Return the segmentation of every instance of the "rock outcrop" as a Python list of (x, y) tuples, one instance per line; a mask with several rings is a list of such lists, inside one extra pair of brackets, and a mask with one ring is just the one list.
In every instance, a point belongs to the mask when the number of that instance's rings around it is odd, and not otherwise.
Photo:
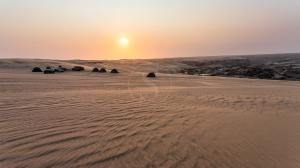
[(147, 76), (147, 78), (156, 78), (156, 74), (154, 72), (150, 72)]
[(111, 72), (112, 73), (116, 74), (120, 72), (116, 69), (112, 69)]
[(46, 69), (44, 72), (44, 74), (55, 74), (55, 70), (51, 69)]
[(106, 73), (108, 71), (104, 68), (102, 68), (98, 71), (101, 73)]
[(34, 67), (32, 70), (32, 72), (43, 72), (41, 68), (39, 67)]
[(91, 71), (94, 72), (99, 72), (99, 69), (97, 68), (95, 68)]
[(72, 71), (84, 71), (85, 70), (84, 67), (80, 66), (74, 66), (72, 69)]

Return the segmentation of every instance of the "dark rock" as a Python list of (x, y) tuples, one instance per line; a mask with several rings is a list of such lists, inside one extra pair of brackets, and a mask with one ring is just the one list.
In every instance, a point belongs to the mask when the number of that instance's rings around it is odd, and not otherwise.
[(94, 72), (99, 72), (99, 69), (97, 68), (95, 68), (91, 71)]
[(65, 69), (63, 68), (57, 67), (59, 68), (55, 68), (54, 71), (57, 72), (61, 72), (59, 73), (65, 72)]
[(117, 69), (113, 69), (112, 68), (111, 73), (116, 73), (114, 74), (119, 73)]
[(84, 71), (85, 70), (84, 67), (80, 66), (74, 66), (72, 69), (72, 71)]
[(280, 74), (274, 74), (274, 75), (273, 79), (276, 80), (285, 80), (286, 78), (286, 77)]
[(179, 73), (185, 74), (187, 72), (184, 70), (180, 70)]
[(288, 71), (284, 73), (284, 76), (289, 77), (287, 78), (298, 79), (299, 81), (300, 77), (300, 72)]
[(106, 73), (107, 72), (105, 68), (102, 68), (98, 71), (101, 73)]
[(150, 72), (147, 76), (147, 78), (155, 78), (156, 76), (157, 75), (153, 72)]
[(55, 74), (55, 70), (51, 69), (46, 69), (44, 72), (44, 74)]
[(257, 70), (258, 72), (257, 77), (263, 79), (272, 79), (273, 78), (275, 73), (274, 70), (266, 68), (261, 68)]
[(268, 56), (256, 57), (250, 57), (240, 58), (236, 57), (232, 59), (230, 58), (222, 58), (213, 60), (209, 59), (205, 60), (200, 60), (182, 61), (181, 63), (185, 64), (185, 68), (177, 71), (179, 73), (193, 75), (201, 75), (206, 74), (214, 76), (232, 77), (249, 78), (265, 79), (282, 80), (300, 80), (300, 59), (299, 55), (286, 58), (288, 55), (284, 54), (279, 57)]
[(60, 65), (58, 68), (59, 69), (63, 71), (67, 71), (68, 69)]
[(41, 68), (37, 67), (34, 67), (32, 70), (32, 72), (43, 72)]

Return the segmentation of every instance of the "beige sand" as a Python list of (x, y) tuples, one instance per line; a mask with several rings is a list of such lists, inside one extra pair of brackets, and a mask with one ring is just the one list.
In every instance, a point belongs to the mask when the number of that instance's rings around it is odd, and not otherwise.
[(160, 74), (156, 80), (144, 78), (145, 73), (135, 73), (128, 71), (117, 75), (92, 73), (88, 72), (70, 72), (52, 75), (36, 74), (31, 73), (29, 69), (16, 69), (12, 66), (5, 64), (6, 68), (0, 69), (0, 168), (28, 167), (32, 168), (61, 167), (73, 168), (82, 167), (126, 167), (130, 168), (151, 167), (242, 168), (300, 168), (300, 82), (206, 77)]

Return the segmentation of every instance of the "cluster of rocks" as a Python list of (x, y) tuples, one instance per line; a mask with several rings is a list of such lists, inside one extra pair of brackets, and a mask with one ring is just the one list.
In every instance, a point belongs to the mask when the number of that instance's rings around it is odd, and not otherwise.
[[(38, 67), (34, 67), (32, 70), (32, 72), (43, 72), (45, 74), (55, 74), (57, 72), (64, 72), (70, 70), (66, 68), (65, 68), (61, 66), (55, 67), (54, 68), (49, 66), (43, 70), (42, 68)], [(93, 72), (102, 73), (107, 73), (107, 70), (104, 68), (95, 68), (91, 71)], [(74, 66), (71, 70), (74, 71), (84, 71), (85, 69), (84, 67), (80, 66)], [(145, 77), (150, 78), (156, 78), (156, 76), (155, 72), (151, 72)], [(109, 72), (113, 74), (117, 74), (120, 72), (116, 69), (113, 69)]]
[(104, 68), (99, 68), (101, 69), (95, 68), (91, 71), (93, 72), (106, 73), (107, 73), (107, 70)]
[(68, 69), (64, 67), (60, 66), (56, 67), (51, 67), (50, 66), (46, 67), (43, 71), (43, 69), (39, 67), (34, 67), (32, 70), (32, 72), (43, 72), (45, 74), (50, 74), (61, 73), (67, 71)]
[[(49, 66), (44, 69), (39, 67), (34, 67), (32, 70), (32, 72), (44, 72), (44, 74), (55, 74), (57, 72), (64, 72), (70, 70), (61, 66), (55, 67), (51, 67)], [(84, 71), (85, 69), (84, 67), (80, 66), (74, 66), (71, 70), (71, 71), (75, 71), (79, 72), (80, 71)], [(92, 72), (107, 73), (107, 70), (105, 68), (97, 69), (99, 68), (94, 68), (92, 71)], [(109, 72), (115, 74), (119, 73), (120, 72), (116, 69), (113, 69)]]
[[(91, 71), (93, 72), (106, 73), (107, 73), (107, 70), (105, 68), (97, 69), (99, 68), (95, 68)], [(116, 69), (113, 69), (109, 72), (111, 73), (115, 73), (115, 74), (120, 72)]]
[(191, 66), (187, 68), (181, 69), (180, 72), (181, 73), (192, 75), (218, 76), (228, 77), (253, 78), (263, 79), (284, 80), (300, 80), (300, 69), (299, 65), (283, 64), (255, 64), (248, 60), (226, 60), (222, 61), (211, 61), (198, 63), (196, 62), (190, 63)]

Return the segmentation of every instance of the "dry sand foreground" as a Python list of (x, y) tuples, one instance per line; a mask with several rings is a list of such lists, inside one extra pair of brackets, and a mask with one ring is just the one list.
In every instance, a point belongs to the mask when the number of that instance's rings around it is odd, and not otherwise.
[(300, 168), (300, 83), (289, 81), (275, 81), (175, 75), (161, 75), (157, 80), (145, 79), (143, 74), (126, 72), (118, 75), (108, 74), (104, 75), (87, 72), (78, 73), (70, 72), (52, 75), (34, 74), (26, 71), (10, 70), (0, 70), (0, 168), (28, 167), (32, 168), (63, 167), (71, 168), (84, 167), (126, 167), (130, 168), (151, 167), (239, 168)]

